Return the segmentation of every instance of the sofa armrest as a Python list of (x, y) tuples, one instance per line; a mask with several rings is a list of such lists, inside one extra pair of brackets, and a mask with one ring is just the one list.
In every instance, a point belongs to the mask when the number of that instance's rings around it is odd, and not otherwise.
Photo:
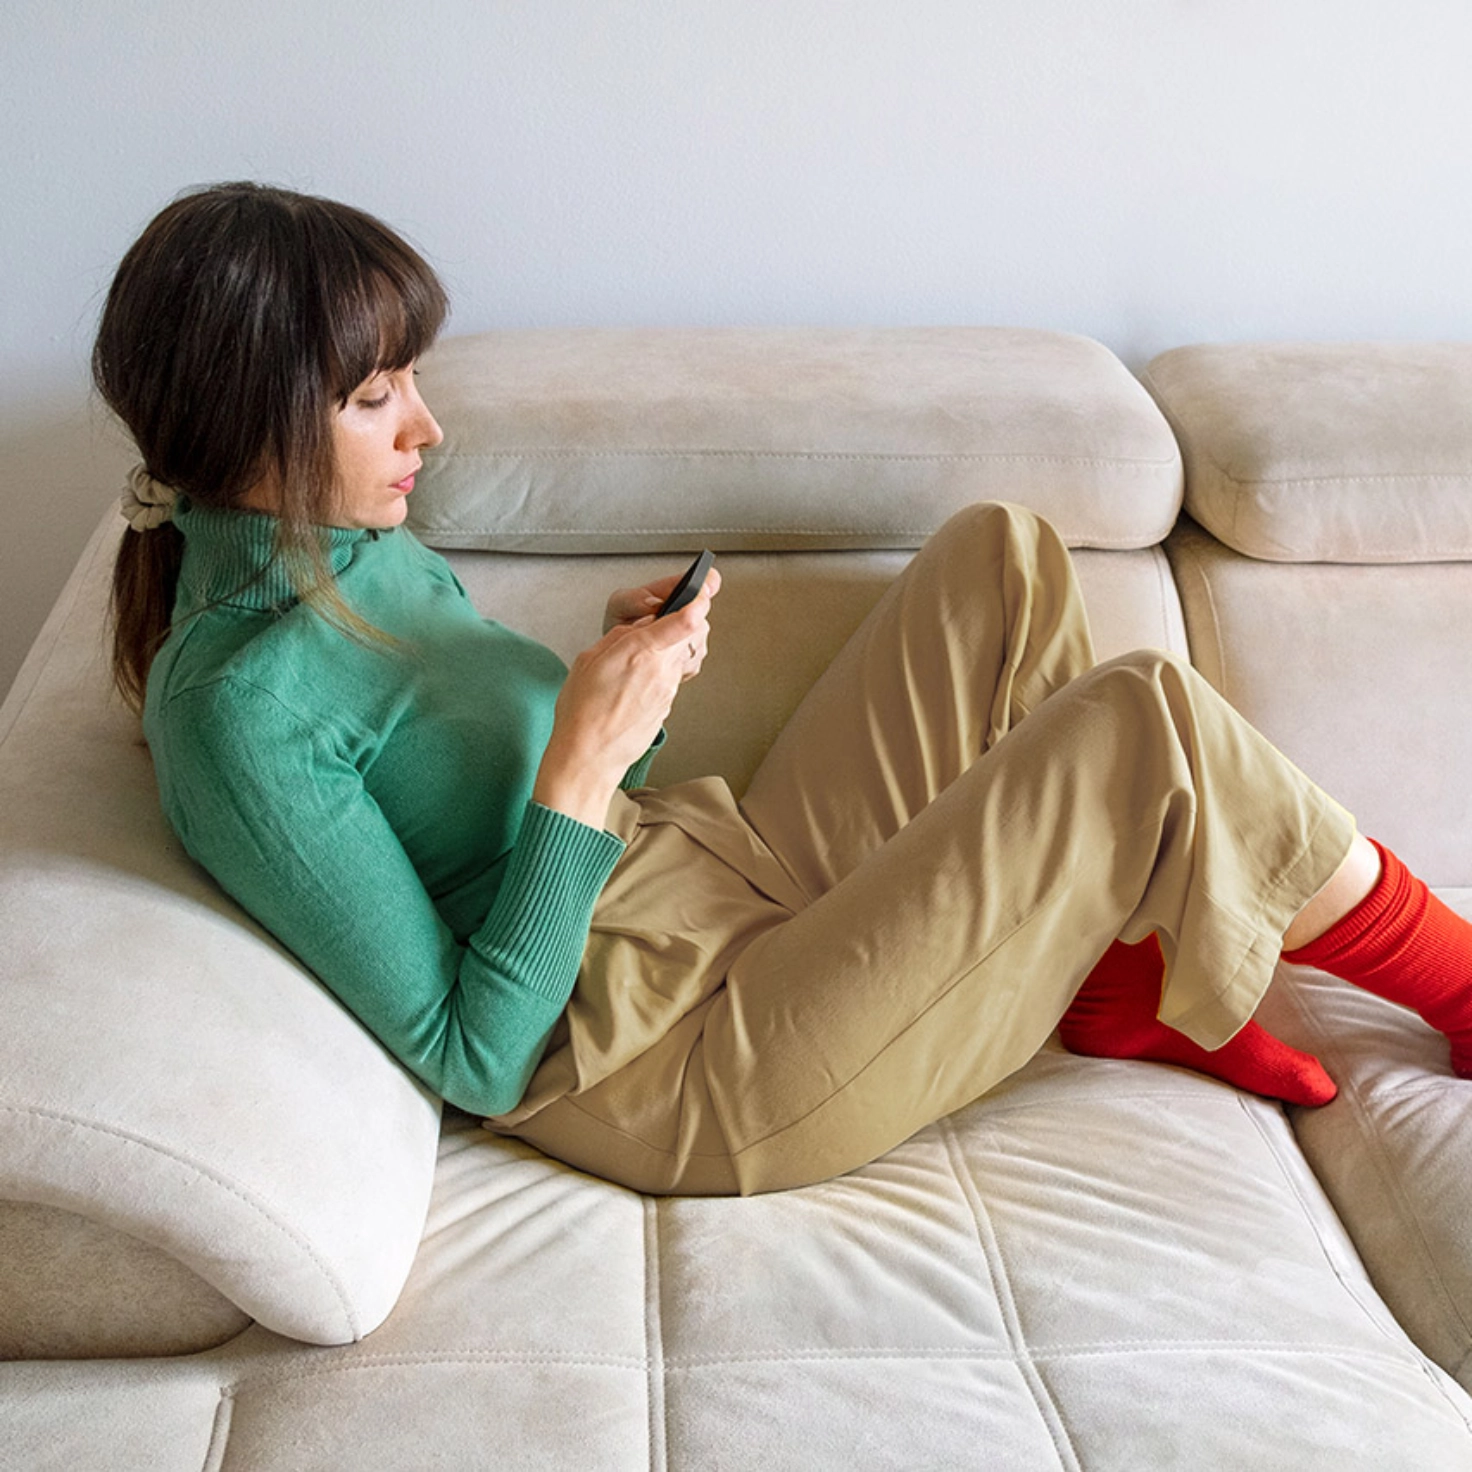
[(96, 537), (0, 721), (0, 931), (6, 938), (0, 1024), (0, 1199), (67, 1212), (168, 1255), (254, 1319), (286, 1335), (324, 1344), (358, 1339), (387, 1316), (413, 1260), (427, 1207), (436, 1150), (438, 1107), (316, 981), (244, 916), (185, 855), (159, 813), (150, 762), (133, 718), (108, 696), (101, 665), (102, 597), (115, 534), (108, 528)]

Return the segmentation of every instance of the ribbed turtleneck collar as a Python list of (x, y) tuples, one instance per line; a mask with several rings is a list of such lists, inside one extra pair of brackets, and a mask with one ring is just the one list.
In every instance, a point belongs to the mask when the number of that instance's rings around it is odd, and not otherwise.
[[(274, 554), (278, 519), (262, 513), (218, 510), (179, 498), (172, 517), (185, 539), (185, 554), (180, 583), (180, 603), (193, 608), (222, 603), (263, 611), (291, 603), (298, 595), (287, 567)], [(379, 535), (371, 530), (324, 527), (324, 553), (333, 576), (339, 575), (353, 559), (358, 545)]]

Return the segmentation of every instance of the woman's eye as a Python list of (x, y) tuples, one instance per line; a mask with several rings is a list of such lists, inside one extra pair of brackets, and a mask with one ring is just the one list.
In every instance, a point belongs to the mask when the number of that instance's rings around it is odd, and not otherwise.
[(359, 398), (357, 402), (359, 406), (370, 410), (384, 407), (389, 402), (390, 394), (386, 391), (383, 395), (373, 398)]

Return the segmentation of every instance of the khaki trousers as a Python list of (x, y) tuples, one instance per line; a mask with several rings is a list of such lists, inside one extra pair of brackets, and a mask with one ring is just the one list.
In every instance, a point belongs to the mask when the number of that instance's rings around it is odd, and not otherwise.
[(1348, 851), (1354, 823), (1175, 655), (1145, 650), (1097, 667), (1068, 551), (1048, 525), (1017, 506), (983, 505), (959, 514), (928, 542), (806, 698), (759, 769), (740, 807), (716, 780), (636, 793), (617, 802), (610, 822), (629, 844), (599, 904), (578, 988), (519, 1109), (488, 1123), (596, 1174), (651, 1193), (751, 1193), (815, 1182), (857, 1167), (989, 1089), (1034, 1056), (1109, 942), (1159, 933), (1168, 964), (1160, 1017), (1207, 1048), (1221, 1046), (1251, 1015), (1270, 981), (1287, 923), (1330, 878)]

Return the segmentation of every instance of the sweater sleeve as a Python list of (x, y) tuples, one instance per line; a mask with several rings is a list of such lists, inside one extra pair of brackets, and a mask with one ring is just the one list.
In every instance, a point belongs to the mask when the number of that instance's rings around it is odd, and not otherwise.
[(620, 783), (621, 790), (632, 791), (646, 784), (649, 772), (654, 759), (665, 743), (668, 731), (662, 727), (648, 749), (628, 770)]
[(401, 844), (352, 763), (265, 691), (224, 680), (174, 694), (168, 732), (159, 762), (166, 809), (188, 851), (256, 918), (307, 965), (403, 1064), (451, 1104), (486, 1116), (507, 1112), (519, 1102), (576, 980), (596, 899), (624, 848), (619, 838), (530, 801), (487, 915), (463, 947), (446, 927)]

